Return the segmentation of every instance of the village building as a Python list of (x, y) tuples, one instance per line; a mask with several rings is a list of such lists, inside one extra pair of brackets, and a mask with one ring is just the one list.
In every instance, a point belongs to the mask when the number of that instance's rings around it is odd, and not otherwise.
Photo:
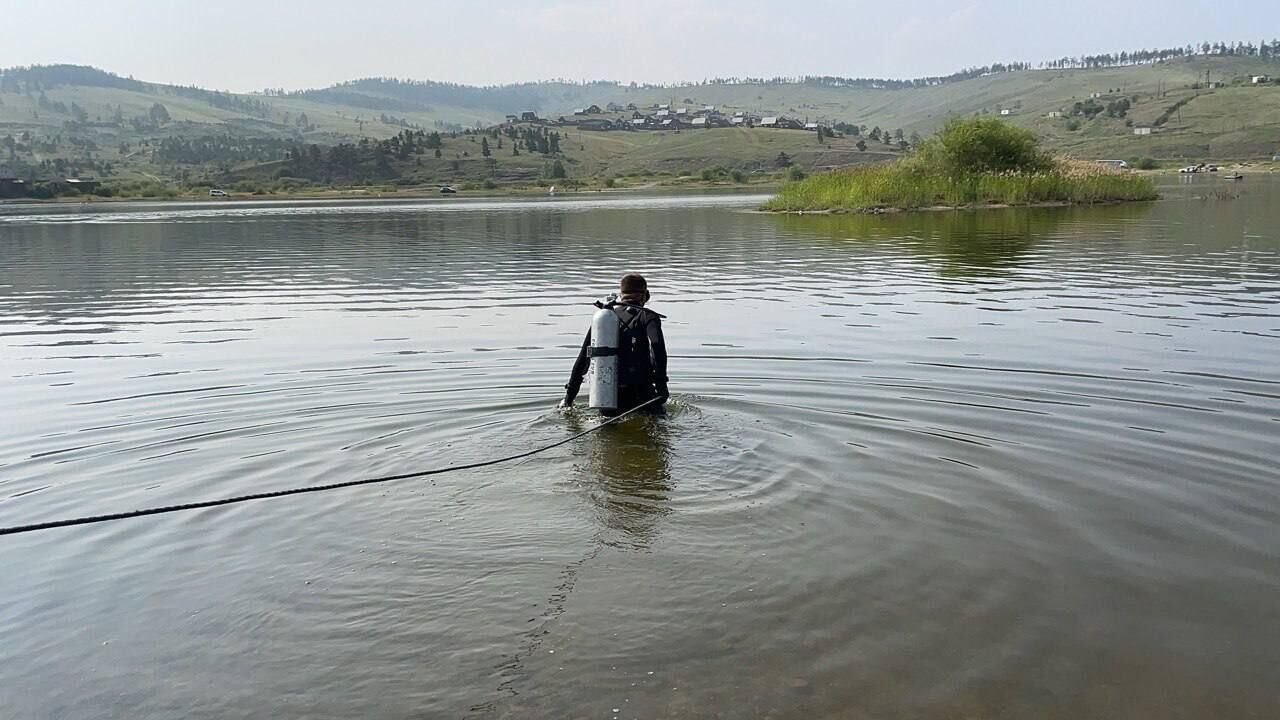
[(594, 118), (581, 121), (578, 125), (578, 129), (593, 131), (608, 131), (617, 128), (612, 120), (601, 118)]
[(1251, 84), (1257, 85), (1262, 84), (1269, 82), (1269, 77), (1265, 75), (1251, 76)]
[(535, 111), (523, 111), (520, 116), (520, 120), (524, 122), (537, 122), (539, 119)]
[(0, 198), (11, 198), (22, 197), (27, 194), (27, 187), (25, 182), (21, 179), (11, 170), (0, 166)]
[(1135, 126), (1133, 129), (1133, 134), (1136, 136), (1145, 136), (1153, 134), (1153, 128), (1149, 126)]
[(86, 194), (90, 194), (97, 190), (101, 183), (98, 180), (89, 178), (66, 178), (64, 181), (68, 187), (77, 192)]
[(804, 124), (799, 121), (784, 117), (770, 116), (762, 119), (760, 123), (760, 127), (775, 129), (787, 129), (800, 130), (804, 129)]
[(708, 117), (695, 117), (690, 123), (691, 127), (698, 129), (704, 129), (708, 127)]
[(1052, 119), (1061, 118), (1063, 114), (1061, 111), (1052, 111), (1048, 113), (1047, 117)]

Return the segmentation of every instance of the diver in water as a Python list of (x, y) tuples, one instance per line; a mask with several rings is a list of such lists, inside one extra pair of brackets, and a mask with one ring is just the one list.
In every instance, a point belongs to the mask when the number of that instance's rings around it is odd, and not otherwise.
[(620, 293), (595, 304), (598, 308), (572, 372), (561, 407), (572, 406), (589, 367), (593, 369), (590, 406), (607, 416), (618, 415), (656, 398), (661, 398), (647, 409), (659, 411), (669, 396), (667, 386), (667, 356), (661, 324), (663, 316), (644, 307), (650, 298), (645, 278), (637, 274), (627, 274), (620, 279)]

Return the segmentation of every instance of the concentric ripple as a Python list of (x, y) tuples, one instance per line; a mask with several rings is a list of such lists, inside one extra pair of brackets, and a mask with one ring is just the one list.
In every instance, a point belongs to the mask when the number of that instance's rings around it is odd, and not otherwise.
[(1204, 188), (1171, 186), (1156, 205), (867, 217), (778, 217), (753, 213), (758, 196), (575, 197), (541, 200), (0, 207), (0, 364), (6, 433), (0, 434), (0, 524), (8, 525), (469, 463), (551, 444), (591, 426), (586, 410), (554, 411), (592, 307), (624, 271), (646, 272), (670, 342), (673, 400), (664, 416), (641, 417), (516, 463), (385, 485), (7, 538), (0, 545), (4, 602), (0, 604), (0, 717), (19, 718), (285, 717), (1039, 718), (1266, 717), (1280, 706), (1279, 558), (1280, 457), (1280, 185), (1260, 179), (1236, 200), (1209, 201)]

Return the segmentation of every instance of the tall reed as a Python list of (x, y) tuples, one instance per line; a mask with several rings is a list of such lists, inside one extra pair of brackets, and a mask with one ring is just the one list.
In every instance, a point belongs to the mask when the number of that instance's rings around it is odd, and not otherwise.
[(915, 209), (933, 207), (959, 207), (992, 204), (1023, 205), (1045, 203), (1091, 203), (1156, 199), (1155, 183), (1149, 177), (1116, 170), (1097, 164), (1058, 158), (1053, 160), (1047, 169), (1032, 171), (950, 173), (915, 158), (906, 158), (892, 163), (841, 169), (788, 183), (763, 208), (775, 211), (868, 211), (880, 209)]

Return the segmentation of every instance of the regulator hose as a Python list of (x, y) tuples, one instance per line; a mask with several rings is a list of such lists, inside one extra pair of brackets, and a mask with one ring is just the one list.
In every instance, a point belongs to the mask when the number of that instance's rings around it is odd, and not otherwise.
[(479, 462), (382, 477), (353, 480), (321, 485), (307, 486), (182, 504), (140, 509), (126, 512), (66, 519), (18, 526), (0, 527), (0, 535), (11, 535), (63, 527), (92, 524), (125, 519), (234, 504), (258, 500), (310, 493), (417, 478), (486, 467), (529, 457), (564, 445), (618, 422), (663, 399), (659, 395), (627, 411), (608, 418), (586, 430), (557, 442), (525, 452)]

